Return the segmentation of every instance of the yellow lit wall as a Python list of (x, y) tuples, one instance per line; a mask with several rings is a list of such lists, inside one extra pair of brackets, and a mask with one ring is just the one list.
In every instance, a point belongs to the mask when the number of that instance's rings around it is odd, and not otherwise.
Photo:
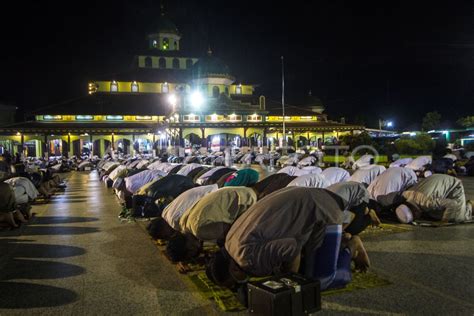
[(75, 115), (57, 115), (51, 116), (55, 119), (44, 119), (49, 116), (46, 115), (36, 115), (36, 121), (51, 122), (83, 122), (85, 123), (93, 121), (100, 121), (115, 122), (119, 121), (134, 122), (153, 122), (164, 121), (165, 117), (163, 116), (139, 116), (125, 115), (122, 120), (107, 120), (107, 115), (94, 115), (92, 120), (78, 120)]
[[(135, 82), (138, 86), (138, 92), (132, 92), (132, 81), (116, 81), (118, 89), (118, 91), (112, 93), (164, 93), (162, 88), (165, 83)], [(112, 81), (96, 81), (95, 84), (97, 84), (97, 88), (96, 92), (111, 92), (111, 87)], [(212, 84), (206, 85), (207, 91), (207, 95), (212, 98), (213, 94), (213, 87), (217, 86), (219, 89), (219, 93), (225, 93), (226, 85), (222, 84)], [(251, 85), (241, 85), (241, 95), (252, 95), (254, 91), (254, 87)], [(169, 88), (168, 93), (174, 92), (177, 84), (175, 83), (168, 83)], [(230, 85), (228, 88), (230, 94), (236, 94), (236, 89), (237, 85)], [(185, 86), (187, 91), (190, 91), (190, 86), (184, 83), (180, 84)]]
[(239, 135), (243, 135), (244, 129), (242, 128), (206, 128), (205, 131), (205, 137), (207, 137), (211, 135), (215, 135), (224, 133), (231, 134)]
[[(319, 117), (315, 116), (285, 116), (285, 120), (286, 122), (297, 121), (297, 122), (304, 121), (317, 121)], [(266, 119), (267, 122), (282, 122), (283, 120), (283, 116), (267, 116)]]
[[(162, 88), (165, 83), (154, 83), (136, 82), (138, 86), (138, 92), (132, 92), (132, 81), (122, 82), (124, 81), (116, 81), (118, 87), (118, 91), (113, 93), (164, 93)], [(97, 92), (111, 92), (111, 89), (110, 89), (112, 81), (97, 81), (96, 84), (98, 85)], [(176, 83), (168, 83), (169, 91), (168, 93), (174, 92), (176, 87)], [(187, 90), (190, 88), (185, 85)]]
[(225, 90), (226, 86), (222, 84), (221, 85), (217, 84), (207, 85), (207, 93), (208, 97), (213, 97), (213, 89), (214, 87), (218, 87), (219, 89), (219, 94), (224, 93), (225, 93)]
[[(171, 57), (151, 56), (139, 56), (138, 59), (138, 66), (141, 68), (146, 68), (145, 63), (145, 58), (150, 57), (152, 61), (152, 68), (160, 68), (159, 66), (159, 62), (160, 58), (164, 58), (166, 62), (166, 69), (175, 69), (177, 68), (173, 68), (173, 61), (175, 57)], [(196, 58), (188, 58), (176, 57), (179, 61), (179, 65), (180, 65), (179, 69), (186, 69), (186, 66), (187, 60), (192, 60), (193, 65), (199, 60)]]
[[(244, 95), (252, 95), (254, 90), (254, 87), (251, 85), (246, 85), (242, 84), (241, 87), (241, 94)], [(229, 88), (230, 95), (231, 94), (236, 94), (236, 87), (239, 85), (231, 85)]]

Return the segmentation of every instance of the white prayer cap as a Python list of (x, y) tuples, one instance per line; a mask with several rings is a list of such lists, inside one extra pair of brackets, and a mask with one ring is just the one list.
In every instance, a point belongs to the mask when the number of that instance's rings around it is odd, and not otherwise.
[(409, 224), (410, 223), (413, 221), (413, 216), (412, 212), (408, 206), (404, 204), (401, 204), (401, 205), (397, 207), (395, 211), (397, 217), (401, 223)]

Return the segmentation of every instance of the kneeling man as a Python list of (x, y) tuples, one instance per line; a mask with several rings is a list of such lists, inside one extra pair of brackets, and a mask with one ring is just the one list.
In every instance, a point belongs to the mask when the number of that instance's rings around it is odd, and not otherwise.
[(472, 220), (472, 201), (466, 201), (464, 189), (461, 180), (452, 176), (441, 174), (435, 174), (431, 176), (423, 179), (401, 194), (405, 202), (396, 209), (396, 213), (399, 220), (404, 223), (409, 223), (418, 218), (424, 215), (430, 218), (443, 223), (452, 222), (462, 222)]

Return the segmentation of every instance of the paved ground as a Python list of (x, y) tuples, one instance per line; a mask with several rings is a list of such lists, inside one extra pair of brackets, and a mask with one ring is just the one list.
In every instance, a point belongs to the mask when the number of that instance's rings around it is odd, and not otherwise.
[[(121, 223), (117, 218), (119, 207), (112, 193), (98, 181), (97, 173), (71, 173), (66, 193), (56, 196), (54, 203), (33, 207), (38, 217), (31, 223), (20, 230), (0, 232), (0, 315), (32, 314), (91, 315), (131, 314), (136, 315), (191, 315), (218, 314), (213, 303), (203, 300), (195, 290), (158, 251), (146, 234), (136, 223)], [(474, 314), (474, 224), (439, 228), (418, 228), (411, 232), (391, 235), (366, 241), (374, 270), (382, 276), (392, 281), (393, 285), (323, 297), (324, 314)], [(465, 180), (468, 198), (474, 199), (474, 179)]]

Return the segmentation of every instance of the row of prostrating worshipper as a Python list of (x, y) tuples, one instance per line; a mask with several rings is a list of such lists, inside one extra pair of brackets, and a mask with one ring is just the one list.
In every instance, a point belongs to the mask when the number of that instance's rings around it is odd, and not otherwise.
[(420, 218), (443, 222), (464, 222), (472, 219), (472, 204), (466, 201), (462, 182), (455, 177), (437, 173), (423, 179), (424, 172), (430, 161), (430, 157), (424, 156), (411, 160), (399, 160), (387, 168), (373, 164), (371, 157), (363, 157), (357, 163), (357, 169), (352, 175), (345, 169), (333, 167), (322, 170), (316, 166), (288, 166), (259, 181), (257, 172), (251, 169), (237, 170), (223, 166), (210, 167), (192, 162), (192, 158), (182, 164), (169, 163), (158, 160), (103, 161), (98, 165), (102, 179), (110, 185), (133, 216), (145, 216), (156, 217), (147, 228), (152, 238), (166, 240), (166, 253), (173, 262), (179, 262), (180, 269), (187, 271), (184, 262), (200, 255), (204, 242), (214, 242), (221, 248), (207, 263), (206, 273), (213, 282), (236, 290), (242, 288), (250, 276), (264, 276), (292, 271), (320, 281), (322, 290), (343, 286), (351, 281), (351, 261), (357, 269), (364, 271), (370, 266), (370, 260), (358, 235), (370, 225), (379, 225), (380, 217), (397, 218), (404, 224)]
[(31, 205), (36, 203), (40, 200), (44, 203), (48, 202), (54, 193), (64, 189), (65, 185), (58, 173), (69, 171), (71, 166), (75, 163), (73, 159), (67, 159), (63, 157), (57, 157), (49, 159), (39, 158), (30, 158), (14, 164), (9, 164), (0, 158), (0, 225), (5, 225), (11, 228), (17, 228), (23, 223), (27, 223), (31, 217)]

